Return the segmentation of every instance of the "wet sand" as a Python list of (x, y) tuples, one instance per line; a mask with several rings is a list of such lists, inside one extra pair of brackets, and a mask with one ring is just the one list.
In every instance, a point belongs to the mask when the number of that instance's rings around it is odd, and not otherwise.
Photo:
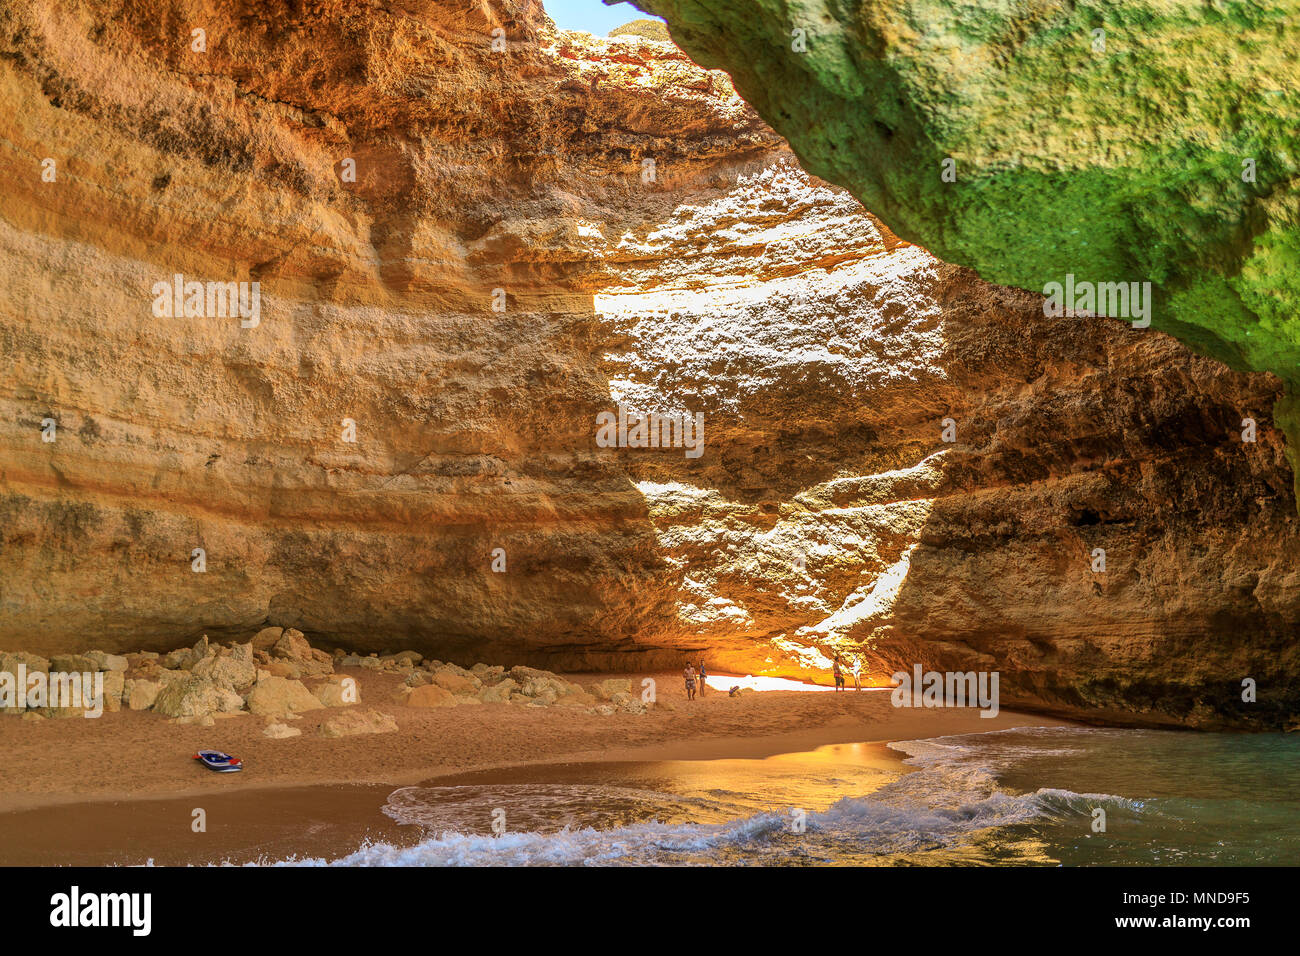
[[(386, 702), (400, 681), (395, 676), (351, 671), (361, 683), (361, 706), (393, 715), (400, 729), (394, 733), (337, 739), (320, 738), (315, 729), (329, 712), (313, 711), (292, 722), (304, 735), (277, 741), (261, 735), (264, 721), (249, 715), (220, 720), (211, 728), (170, 724), (156, 714), (127, 712), (36, 723), (0, 718), (0, 865), (180, 864), (284, 859), (295, 855), (338, 858), (367, 840), (409, 845), (422, 837), (421, 827), (398, 825), (381, 811), (393, 789), (436, 780), (442, 784), (478, 773), (480, 781), (517, 783), (556, 778), (555, 764), (750, 759), (811, 750), (827, 744), (898, 740), (1066, 722), (1005, 711), (989, 720), (974, 710), (893, 708), (886, 691), (832, 692), (767, 691), (734, 698), (714, 693), (692, 703), (666, 694), (676, 711), (606, 717), (561, 709), (497, 705), (433, 709), (410, 708)], [(202, 746), (241, 755), (248, 769), (238, 774), (212, 774), (190, 758)], [(194, 832), (194, 810), (206, 813), (206, 832)], [(663, 674), (659, 687), (674, 687), (671, 675)], [(579, 681), (625, 675), (577, 675)]]

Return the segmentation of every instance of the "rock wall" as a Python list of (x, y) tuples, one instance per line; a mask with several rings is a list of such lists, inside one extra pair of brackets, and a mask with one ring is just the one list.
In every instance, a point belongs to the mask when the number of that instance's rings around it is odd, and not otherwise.
[[(1285, 445), (1273, 419), (1282, 386), (1271, 374), (1235, 372), (1161, 334), (1086, 315), (1044, 320), (1041, 297), (992, 285), (897, 238), (844, 191), (809, 176), (720, 73), (702, 70), (669, 43), (555, 33), (537, 4), (345, 4), (70, 2), (56, 16), (37, 2), (0, 3), (0, 279), (0, 648), (33, 651), (170, 649), (200, 636), (244, 640), (264, 626), (299, 627), (318, 645), (569, 668), (656, 667), (702, 651), (720, 668), (808, 676), (835, 648), (863, 654), (874, 679), (912, 665), (999, 668), (1004, 704), (1147, 722), (1283, 724), (1297, 709), (1300, 548)], [(596, 417), (622, 406), (636, 413), (704, 417), (704, 449), (603, 447)], [(259, 283), (259, 316), (157, 314), (175, 274), (187, 281)], [(1237, 707), (1242, 677), (1260, 682), (1260, 704)], [(1242, 417), (1257, 421), (1257, 441), (1241, 441)], [(1106, 571), (1091, 571), (1095, 548), (1106, 549)]]
[(701, 64), (727, 69), (743, 96), (791, 143), (808, 171), (847, 187), (900, 236), (922, 244), (944, 260), (975, 268), (987, 280), (1039, 291), (1071, 274), (1087, 282), (1150, 282), (1152, 325), (1237, 368), (1271, 371), (1284, 380), (1291, 395), (1280, 411), (1293, 446), (1300, 444), (1300, 214), (1300, 62), (1300, 5), (1294, 0), (1246, 0), (1230, 3), (1168, 3), (1161, 0), (1044, 0), (1032, 3), (993, 4), (960, 0), (869, 0), (853, 4), (811, 5), (793, 0), (637, 0), (638, 6), (666, 17), (673, 37)]

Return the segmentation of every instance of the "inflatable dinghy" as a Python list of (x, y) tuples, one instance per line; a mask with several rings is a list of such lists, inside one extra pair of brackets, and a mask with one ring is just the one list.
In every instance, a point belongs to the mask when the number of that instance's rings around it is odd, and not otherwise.
[(218, 751), (210, 750), (201, 750), (194, 754), (194, 759), (199, 760), (210, 769), (217, 772), (234, 772), (243, 771), (241, 759)]

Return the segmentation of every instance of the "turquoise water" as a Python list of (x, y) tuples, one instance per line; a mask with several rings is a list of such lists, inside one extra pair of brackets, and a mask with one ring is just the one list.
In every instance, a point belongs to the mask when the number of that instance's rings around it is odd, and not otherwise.
[[(422, 831), (414, 846), (369, 845), (330, 863), (338, 865), (1073, 865), (1300, 865), (1300, 735), (1238, 735), (1071, 728), (1033, 728), (877, 745), (837, 745), (768, 759), (564, 765), (529, 769), (524, 780), (505, 775), (473, 775), (445, 785), (401, 788), (390, 796), (384, 813)], [(1105, 813), (1105, 830), (1097, 833), (1097, 809)]]

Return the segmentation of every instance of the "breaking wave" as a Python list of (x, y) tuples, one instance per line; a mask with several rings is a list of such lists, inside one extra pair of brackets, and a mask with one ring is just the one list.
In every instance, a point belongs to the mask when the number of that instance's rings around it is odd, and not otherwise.
[[(789, 807), (754, 808), (763, 796), (713, 790), (697, 797), (627, 787), (564, 784), (401, 788), (391, 795), (384, 812), (399, 822), (421, 826), (426, 836), (414, 845), (370, 844), (338, 859), (288, 859), (279, 865), (413, 866), (726, 865), (801, 863), (894, 863), (992, 838), (1006, 828), (1076, 819), (1081, 827), (1099, 805), (1109, 812), (1142, 813), (1143, 803), (1112, 795), (1047, 788), (1017, 794), (999, 786), (999, 775), (1029, 756), (1069, 755), (1072, 736), (1106, 732), (1080, 731), (1048, 733), (1040, 741), (1020, 730), (891, 743), (911, 769), (866, 795), (842, 797), (822, 812), (808, 812), (796, 826), (796, 811)], [(502, 811), (510, 827), (499, 836), (486, 832), (491, 812)]]

